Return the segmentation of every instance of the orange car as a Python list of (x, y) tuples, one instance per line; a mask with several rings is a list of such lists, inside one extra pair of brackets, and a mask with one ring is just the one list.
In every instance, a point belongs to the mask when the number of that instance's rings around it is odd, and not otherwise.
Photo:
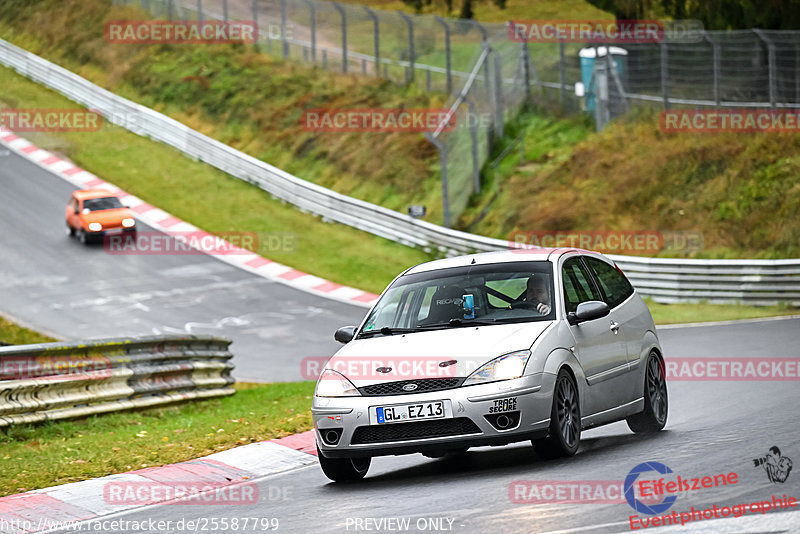
[(72, 196), (66, 208), (66, 225), (67, 235), (71, 237), (77, 235), (81, 243), (85, 244), (89, 241), (95, 239), (101, 240), (105, 235), (123, 234), (135, 236), (136, 224), (132, 211), (121, 203), (118, 197), (106, 190), (78, 190), (73, 192)]

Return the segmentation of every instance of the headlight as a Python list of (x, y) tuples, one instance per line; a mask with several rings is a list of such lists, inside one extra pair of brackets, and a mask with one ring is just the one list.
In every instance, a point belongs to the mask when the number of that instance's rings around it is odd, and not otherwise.
[(360, 396), (360, 394), (352, 383), (340, 373), (330, 369), (325, 369), (318, 380), (315, 391), (315, 396), (320, 397), (335, 397)]
[(527, 362), (531, 354), (530, 350), (524, 350), (503, 355), (485, 364), (470, 375), (464, 383), (464, 386), (495, 381), (518, 378), (522, 376)]
[(88, 229), (91, 231), (100, 231), (102, 230), (102, 226), (101, 224), (96, 222), (93, 222), (88, 225)]
[(136, 221), (132, 218), (126, 218), (122, 220), (122, 226), (126, 228), (129, 228), (134, 226)]

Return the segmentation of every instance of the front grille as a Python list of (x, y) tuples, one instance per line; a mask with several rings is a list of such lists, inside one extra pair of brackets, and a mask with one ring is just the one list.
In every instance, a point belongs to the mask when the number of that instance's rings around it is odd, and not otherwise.
[(386, 442), (394, 442), (428, 438), (482, 433), (476, 424), (468, 418), (441, 419), (440, 420), (365, 426), (361, 426), (356, 429), (351, 440), (351, 444), (362, 444)]
[[(360, 387), (358, 389), (362, 396), (402, 395), (445, 390), (459, 387), (466, 380), (463, 378), (433, 378), (431, 379), (408, 380), (382, 383)], [(403, 386), (407, 384), (415, 384), (419, 387), (412, 391), (407, 391), (403, 390)]]

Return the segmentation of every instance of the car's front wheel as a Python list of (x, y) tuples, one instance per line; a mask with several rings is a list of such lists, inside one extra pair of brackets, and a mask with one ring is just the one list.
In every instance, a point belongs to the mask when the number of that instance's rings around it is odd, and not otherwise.
[(341, 459), (333, 458), (326, 458), (317, 447), (317, 451), (320, 465), (325, 475), (330, 479), (336, 482), (358, 481), (364, 478), (371, 464), (371, 458), (345, 458)]
[(579, 402), (577, 387), (572, 377), (566, 370), (562, 369), (558, 374), (555, 385), (551, 413), (549, 433), (547, 438), (533, 440), (534, 449), (539, 456), (550, 459), (574, 455), (577, 451), (580, 441), (581, 428)]
[(636, 433), (653, 433), (662, 430), (666, 423), (668, 412), (668, 399), (664, 361), (653, 350), (649, 356), (646, 365), (644, 387), (644, 399), (645, 407), (644, 411), (627, 418), (626, 422), (631, 430)]

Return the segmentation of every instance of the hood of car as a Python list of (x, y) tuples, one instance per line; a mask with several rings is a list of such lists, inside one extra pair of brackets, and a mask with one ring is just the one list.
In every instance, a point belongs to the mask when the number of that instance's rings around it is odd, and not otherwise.
[(85, 225), (87, 225), (93, 222), (99, 222), (104, 228), (107, 226), (117, 226), (121, 225), (122, 220), (126, 218), (134, 218), (133, 214), (129, 208), (119, 208), (118, 209), (100, 210), (91, 212), (87, 214), (81, 214), (81, 219)]
[(504, 354), (529, 349), (540, 335), (551, 325), (553, 321), (537, 321), (524, 323), (473, 327), (457, 327), (431, 331), (356, 339), (348, 343), (329, 360), (325, 367), (339, 371), (358, 387), (380, 382), (432, 378), (466, 377), (482, 365)]

